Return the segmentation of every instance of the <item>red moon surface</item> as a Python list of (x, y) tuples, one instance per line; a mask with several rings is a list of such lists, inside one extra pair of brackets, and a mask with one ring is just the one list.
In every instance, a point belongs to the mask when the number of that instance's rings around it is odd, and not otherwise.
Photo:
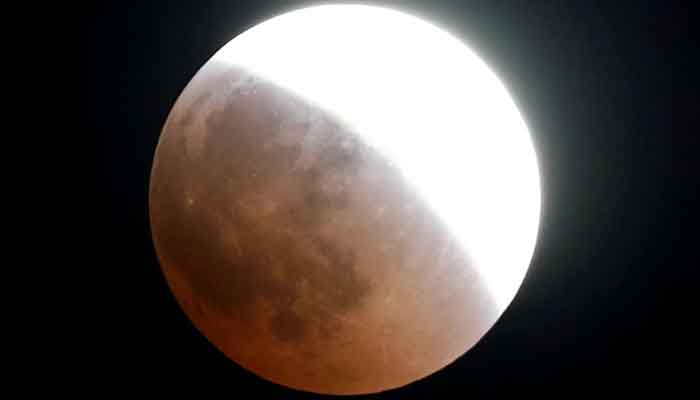
[(468, 351), (491, 327), (503, 312), (479, 273), (475, 260), (391, 158), (367, 143), (362, 134), (335, 113), (255, 71), (212, 59), (199, 71), (176, 102), (163, 128), (153, 164), (150, 191), (150, 214), (153, 237), (163, 273), (182, 310), (209, 341), (233, 361), (265, 379), (295, 389), (327, 394), (353, 394), (377, 392), (402, 386), (440, 370)]

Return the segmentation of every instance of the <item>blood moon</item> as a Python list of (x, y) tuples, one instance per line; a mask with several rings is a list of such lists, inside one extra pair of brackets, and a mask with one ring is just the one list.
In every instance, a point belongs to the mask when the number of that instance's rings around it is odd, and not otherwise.
[(302, 9), (265, 21), (230, 41), (203, 66), (179, 97), (164, 126), (153, 164), (150, 192), (150, 214), (154, 241), (164, 274), (180, 306), (196, 326), (226, 356), (265, 379), (300, 390), (336, 394), (371, 393), (402, 386), (439, 370), (466, 352), (490, 329), (517, 292), (532, 257), (539, 222), (540, 192), (537, 163), (527, 128), (504, 86), (476, 55), (451, 35), (412, 16), (386, 9), (366, 6), (330, 5)]

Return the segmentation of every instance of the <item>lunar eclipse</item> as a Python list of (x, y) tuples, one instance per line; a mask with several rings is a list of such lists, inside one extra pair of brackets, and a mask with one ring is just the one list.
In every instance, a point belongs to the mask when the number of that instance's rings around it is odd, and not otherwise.
[(492, 327), (515, 296), (528, 268), (536, 241), (540, 212), (540, 183), (535, 153), (525, 121), (501, 81), (470, 48), (434, 25), (398, 11), (368, 6), (331, 5), (301, 9), (267, 20), (233, 39), (208, 60), (180, 95), (164, 125), (153, 164), (150, 186), (150, 215), (153, 238), (164, 275), (182, 310), (206, 338), (234, 362), (270, 381), (296, 389), (327, 394), (373, 393), (399, 387), (436, 372), (467, 352)]

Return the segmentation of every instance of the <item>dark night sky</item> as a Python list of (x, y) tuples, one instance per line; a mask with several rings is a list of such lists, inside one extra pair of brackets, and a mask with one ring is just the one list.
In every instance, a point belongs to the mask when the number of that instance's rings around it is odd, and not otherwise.
[[(540, 234), (531, 267), (519, 294), (498, 323), (472, 351), (447, 368), (417, 383), (376, 397), (383, 398), (460, 398), (485, 393), (500, 394), (514, 390), (512, 384), (573, 384), (576, 390), (600, 388), (609, 383), (616, 392), (645, 390), (648, 385), (676, 388), (698, 378), (693, 341), (697, 337), (691, 310), (695, 309), (698, 231), (691, 218), (697, 205), (690, 194), (699, 187), (698, 170), (690, 165), (699, 147), (690, 145), (700, 123), (695, 64), (700, 43), (690, 30), (698, 16), (682, 5), (583, 1), (435, 1), (383, 1), (366, 3), (392, 6), (428, 18), (464, 40), (489, 64), (506, 84), (528, 123), (538, 153), (544, 193)], [(79, 336), (90, 357), (90, 382), (114, 388), (201, 386), (245, 399), (244, 392), (256, 393), (256, 398), (315, 398), (309, 394), (290, 391), (260, 379), (229, 361), (202, 337), (179, 310), (159, 270), (150, 235), (147, 198), (151, 161), (162, 125), (177, 96), (203, 63), (219, 48), (242, 31), (270, 17), (312, 2), (288, 1), (122, 1), (92, 5), (80, 10), (81, 113), (85, 150), (95, 163), (87, 186), (97, 190), (85, 210), (94, 226), (84, 278), (92, 299), (82, 311), (90, 327)]]

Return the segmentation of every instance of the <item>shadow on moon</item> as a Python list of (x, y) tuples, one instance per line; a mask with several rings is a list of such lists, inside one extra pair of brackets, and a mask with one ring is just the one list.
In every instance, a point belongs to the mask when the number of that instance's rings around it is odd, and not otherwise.
[(464, 353), (490, 328), (500, 313), (461, 246), (410, 187), (394, 164), (361, 141), (361, 137), (323, 109), (247, 71), (210, 62), (201, 70), (179, 98), (163, 130), (152, 170), (150, 205), (154, 242), (165, 274), (178, 302), (200, 331), (227, 356), (264, 378), (295, 388), (330, 393), (369, 392), (399, 386), (434, 372)]

